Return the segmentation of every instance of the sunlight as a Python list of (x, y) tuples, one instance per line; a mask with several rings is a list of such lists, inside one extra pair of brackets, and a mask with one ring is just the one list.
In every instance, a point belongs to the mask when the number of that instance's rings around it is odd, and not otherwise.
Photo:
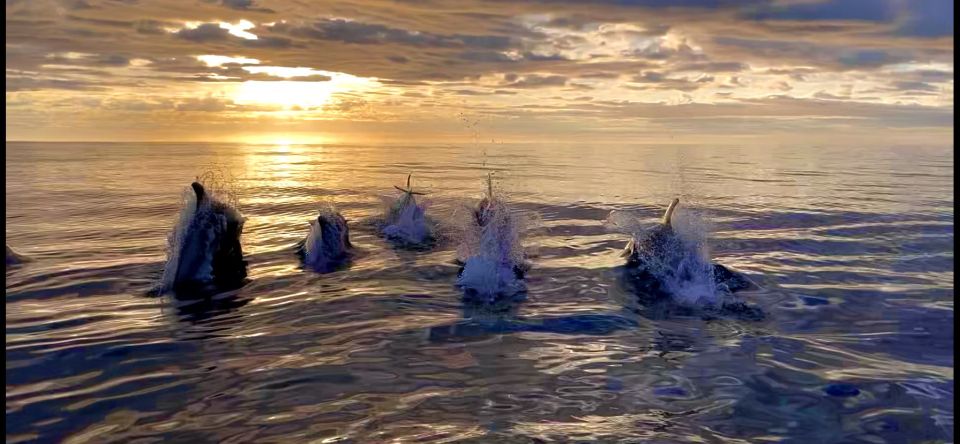
[(380, 85), (375, 78), (365, 78), (338, 72), (323, 71), (305, 67), (253, 66), (244, 66), (244, 70), (253, 74), (264, 74), (285, 79), (307, 78), (320, 79), (311, 81), (301, 80), (287, 80), (269, 81), (251, 80), (241, 83), (235, 93), (234, 102), (243, 105), (260, 105), (277, 106), (286, 111), (299, 111), (320, 108), (329, 103), (333, 94), (348, 92), (362, 92)]
[(228, 140), (234, 142), (257, 145), (273, 145), (278, 152), (288, 152), (292, 149), (295, 150), (301, 145), (319, 145), (335, 143), (339, 140), (328, 135), (308, 134), (271, 134), (254, 134), (244, 135), (242, 134)]
[(265, 105), (281, 106), (285, 110), (303, 110), (321, 107), (328, 103), (337, 86), (329, 82), (277, 81), (245, 81), (239, 87), (233, 101), (238, 104)]

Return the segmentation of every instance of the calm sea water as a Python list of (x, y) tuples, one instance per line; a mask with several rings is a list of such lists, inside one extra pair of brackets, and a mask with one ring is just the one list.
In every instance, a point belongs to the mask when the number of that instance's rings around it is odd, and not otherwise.
[[(199, 144), (6, 143), (6, 242), (34, 260), (6, 270), (6, 441), (121, 442), (745, 442), (953, 442), (953, 150), (909, 147), (561, 146), (489, 144), (474, 146), (298, 146)], [(380, 213), (384, 197), (412, 171), (415, 186), (430, 193), (430, 213), (441, 220), (477, 200), (489, 170), (517, 208), (539, 217), (540, 227), (526, 238), (535, 252), (526, 295), (483, 306), (465, 302), (455, 285), (454, 244), (420, 252), (393, 249), (360, 221)], [(766, 308), (768, 319), (761, 322), (648, 315), (619, 280), (619, 253), (628, 238), (601, 223), (611, 210), (631, 210), (652, 221), (675, 195), (710, 221), (714, 260), (746, 273), (764, 288), (747, 299)], [(181, 191), (209, 168), (229, 173), (246, 222), (243, 240), (251, 281), (237, 292), (199, 303), (146, 295), (163, 271), (165, 241), (179, 210)], [(333, 200), (350, 221), (357, 257), (347, 269), (323, 275), (301, 269), (291, 246), (305, 235), (320, 200)], [(523, 331), (495, 327), (520, 321), (544, 326)]]

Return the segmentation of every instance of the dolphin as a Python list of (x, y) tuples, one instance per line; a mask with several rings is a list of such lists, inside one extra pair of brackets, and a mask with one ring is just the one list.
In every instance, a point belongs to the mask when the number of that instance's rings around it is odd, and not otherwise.
[(470, 291), (476, 291), (488, 296), (504, 293), (514, 293), (524, 288), (522, 280), (530, 267), (523, 257), (518, 257), (518, 229), (505, 202), (493, 193), (492, 176), (488, 175), (487, 193), (471, 212), (465, 238), (476, 243), (468, 242), (461, 245), (461, 254), (468, 257), (458, 257), (457, 262), (460, 267), (458, 274), (458, 284)]
[(195, 207), (184, 209), (189, 217), (170, 240), (175, 255), (169, 258), (164, 273), (164, 279), (167, 287), (175, 289), (211, 289), (234, 288), (242, 284), (246, 276), (246, 267), (240, 242), (243, 225), (245, 220), (236, 209), (210, 195), (199, 182), (192, 182), (191, 187), (195, 195)]
[(296, 252), (304, 264), (318, 271), (328, 271), (340, 264), (347, 258), (352, 247), (349, 238), (349, 230), (346, 219), (332, 208), (321, 210), (317, 218), (309, 221), (310, 228), (306, 238), (296, 244)]
[(391, 206), (386, 215), (385, 225), (382, 230), (383, 235), (391, 240), (410, 245), (417, 245), (433, 239), (432, 231), (425, 214), (424, 208), (417, 204), (415, 196), (421, 196), (426, 194), (414, 191), (411, 185), (412, 174), (407, 176), (406, 187), (393, 186), (404, 194)]
[[(693, 278), (692, 274), (698, 272), (697, 267), (690, 264), (690, 253), (672, 226), (672, 218), (680, 199), (673, 199), (658, 224), (631, 239), (621, 255), (626, 258), (626, 267), (634, 287), (640, 293), (658, 300), (669, 292), (663, 280), (666, 276), (679, 280), (689, 280)], [(753, 290), (759, 287), (743, 275), (720, 264), (710, 262), (702, 272), (709, 272), (718, 291), (729, 294), (745, 290)], [(756, 309), (741, 302), (729, 301), (721, 301), (720, 308), (724, 311), (733, 311), (752, 318), (763, 316)]]

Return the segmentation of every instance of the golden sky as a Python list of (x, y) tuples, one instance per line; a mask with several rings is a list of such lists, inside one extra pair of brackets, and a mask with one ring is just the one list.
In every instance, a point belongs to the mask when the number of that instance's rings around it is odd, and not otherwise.
[(95, 140), (289, 142), (394, 142), (455, 141), (474, 136), (485, 141), (708, 142), (717, 138), (768, 143), (800, 137), (816, 142), (918, 142), (951, 145), (953, 129), (953, 2), (949, 0), (651, 0), (539, 1), (463, 0), (343, 1), (261, 0), (7, 0), (6, 7), (6, 140)]

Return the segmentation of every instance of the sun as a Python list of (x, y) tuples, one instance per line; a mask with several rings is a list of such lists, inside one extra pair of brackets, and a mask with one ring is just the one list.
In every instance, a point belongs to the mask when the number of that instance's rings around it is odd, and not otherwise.
[(234, 99), (235, 103), (243, 105), (264, 105), (278, 107), (284, 110), (305, 110), (321, 108), (330, 101), (331, 97), (335, 91), (336, 87), (332, 82), (275, 81), (247, 81), (240, 84)]
[(234, 102), (241, 105), (258, 105), (276, 109), (276, 111), (303, 111), (321, 109), (331, 102), (336, 94), (345, 93), (362, 94), (381, 85), (376, 78), (359, 77), (343, 73), (300, 67), (259, 66), (246, 66), (242, 68), (250, 73), (275, 77), (282, 80), (248, 80), (239, 84), (233, 95)]

